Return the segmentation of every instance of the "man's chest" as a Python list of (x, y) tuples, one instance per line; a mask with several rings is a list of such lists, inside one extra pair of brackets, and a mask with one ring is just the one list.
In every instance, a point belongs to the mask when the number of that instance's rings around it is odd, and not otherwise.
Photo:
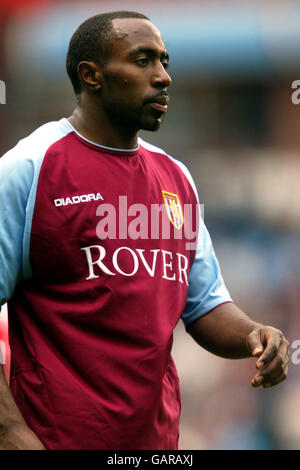
[(68, 154), (59, 156), (50, 154), (45, 160), (40, 174), (32, 223), (30, 255), (33, 273), (55, 279), (72, 280), (79, 278), (94, 279), (101, 276), (110, 277), (118, 276), (131, 277), (140, 275), (152, 278), (158, 275), (163, 279), (176, 281), (187, 285), (190, 255), (186, 250), (186, 243), (191, 238), (186, 228), (185, 212), (192, 204), (189, 192), (181, 177), (165, 165), (158, 165), (140, 155), (125, 157), (91, 152), (74, 156)]

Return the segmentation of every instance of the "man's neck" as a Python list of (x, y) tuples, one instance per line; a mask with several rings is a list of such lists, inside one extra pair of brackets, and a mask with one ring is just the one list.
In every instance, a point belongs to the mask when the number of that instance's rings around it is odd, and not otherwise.
[(119, 149), (133, 149), (138, 147), (138, 132), (129, 133), (127, 128), (115, 126), (105, 118), (105, 116), (102, 117), (98, 109), (95, 110), (91, 109), (87, 112), (85, 108), (77, 105), (72, 115), (68, 119), (71, 124), (79, 134), (95, 143), (108, 147)]

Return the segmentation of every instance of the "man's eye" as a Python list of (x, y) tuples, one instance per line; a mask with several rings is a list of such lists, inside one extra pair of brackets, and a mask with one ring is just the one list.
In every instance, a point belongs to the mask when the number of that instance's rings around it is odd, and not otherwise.
[(169, 64), (170, 66), (169, 62), (162, 62), (162, 64), (165, 69), (169, 68)]
[(144, 66), (148, 65), (149, 61), (149, 59), (147, 58), (141, 58), (137, 60), (136, 63), (142, 66)]

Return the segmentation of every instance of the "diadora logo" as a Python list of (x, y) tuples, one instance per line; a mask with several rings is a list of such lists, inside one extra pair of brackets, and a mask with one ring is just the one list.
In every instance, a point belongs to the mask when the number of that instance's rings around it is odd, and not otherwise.
[(71, 197), (62, 198), (54, 199), (54, 203), (56, 207), (63, 206), (71, 205), (75, 204), (84, 203), (92, 201), (104, 200), (101, 194), (99, 193), (92, 193), (90, 194), (78, 195)]

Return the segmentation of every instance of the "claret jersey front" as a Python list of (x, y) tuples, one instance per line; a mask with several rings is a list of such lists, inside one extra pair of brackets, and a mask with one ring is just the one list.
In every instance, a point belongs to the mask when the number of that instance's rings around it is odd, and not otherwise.
[(28, 425), (49, 449), (177, 449), (180, 408), (180, 393), (177, 374), (171, 355), (173, 331), (181, 316), (187, 328), (194, 321), (220, 304), (231, 300), (223, 282), (209, 235), (200, 217), (195, 186), (186, 168), (161, 150), (141, 140), (134, 150), (118, 150), (97, 145), (78, 134), (66, 118), (46, 124), (21, 141), (0, 160), (0, 303), (8, 301), (10, 346), (12, 351), (10, 385), (15, 399)]

